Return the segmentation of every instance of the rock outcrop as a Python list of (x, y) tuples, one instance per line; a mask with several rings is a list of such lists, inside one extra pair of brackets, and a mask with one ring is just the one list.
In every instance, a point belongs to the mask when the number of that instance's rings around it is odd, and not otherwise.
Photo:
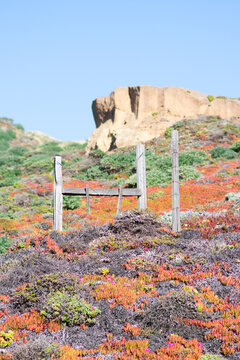
[(119, 87), (107, 97), (101, 97), (94, 100), (92, 104), (93, 113), (97, 129), (93, 133), (89, 139), (88, 144), (88, 150), (95, 149), (100, 149), (103, 151), (108, 151), (118, 147), (123, 147), (133, 145), (153, 139), (162, 135), (169, 126), (182, 119), (191, 118), (197, 118), (202, 115), (207, 116), (217, 116), (238, 122), (240, 121), (240, 99), (228, 99), (224, 97), (209, 96), (200, 92), (174, 87), (167, 87), (161, 88), (150, 86), (136, 86), (134, 87)]

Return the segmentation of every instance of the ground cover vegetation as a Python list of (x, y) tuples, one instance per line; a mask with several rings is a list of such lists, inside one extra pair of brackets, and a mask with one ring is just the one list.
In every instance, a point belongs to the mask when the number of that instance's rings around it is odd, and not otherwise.
[[(120, 216), (115, 217), (117, 198), (103, 197), (90, 199), (91, 213), (87, 214), (85, 197), (64, 197), (63, 232), (52, 231), (52, 180), (53, 158), (55, 154), (62, 154), (64, 187), (116, 187), (122, 184), (126, 187), (136, 186), (135, 167), (135, 148), (116, 150), (106, 154), (96, 149), (87, 155), (84, 144), (74, 142), (40, 141), (35, 137), (26, 133), (21, 125), (5, 118), (0, 118), (0, 359), (29, 360), (111, 359), (176, 360), (184, 359), (207, 360), (240, 359), (240, 284), (239, 280), (240, 266), (240, 128), (237, 124), (218, 118), (205, 117), (197, 119), (185, 119), (166, 130), (165, 137), (155, 139), (145, 144), (146, 152), (148, 209), (144, 212), (137, 212), (137, 199), (124, 197)], [(171, 231), (171, 172), (170, 141), (172, 128), (179, 130), (180, 156), (181, 232), (177, 235)]]

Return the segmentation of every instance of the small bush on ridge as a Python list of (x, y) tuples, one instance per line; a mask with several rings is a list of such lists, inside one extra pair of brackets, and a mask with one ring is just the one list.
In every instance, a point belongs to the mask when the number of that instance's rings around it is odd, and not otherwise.
[(232, 150), (236, 152), (240, 152), (240, 140), (232, 144), (233, 145), (229, 148)]
[(82, 198), (77, 196), (76, 197), (72, 196), (63, 196), (63, 208), (66, 210), (73, 210), (81, 206), (81, 202)]
[(236, 158), (237, 154), (236, 152), (230, 149), (225, 147), (218, 146), (210, 150), (210, 153), (213, 159), (218, 158), (232, 159)]
[(70, 326), (79, 325), (84, 323), (91, 324), (95, 323), (95, 316), (101, 313), (98, 307), (95, 307), (88, 303), (83, 299), (76, 295), (73, 295), (60, 291), (48, 294), (47, 303), (41, 312), (41, 314), (50, 319), (57, 321), (61, 323), (65, 323)]
[(12, 239), (9, 239), (6, 235), (0, 237), (0, 254), (3, 254), (8, 252), (8, 250), (12, 244)]

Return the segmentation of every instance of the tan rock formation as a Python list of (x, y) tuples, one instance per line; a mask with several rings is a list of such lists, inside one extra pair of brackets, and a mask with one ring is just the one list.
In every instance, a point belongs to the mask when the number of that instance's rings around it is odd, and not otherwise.
[(215, 95), (213, 100), (205, 94), (196, 91), (173, 87), (160, 88), (151, 86), (137, 86), (135, 87), (118, 87), (110, 96), (97, 98), (93, 102), (92, 106), (94, 118), (97, 128), (89, 138), (87, 150), (96, 149), (107, 151), (117, 147), (123, 147), (133, 145), (151, 140), (164, 134), (165, 130), (174, 123), (185, 118), (197, 118), (201, 115), (210, 116), (218, 116), (240, 122), (240, 99), (235, 99), (217, 98)]

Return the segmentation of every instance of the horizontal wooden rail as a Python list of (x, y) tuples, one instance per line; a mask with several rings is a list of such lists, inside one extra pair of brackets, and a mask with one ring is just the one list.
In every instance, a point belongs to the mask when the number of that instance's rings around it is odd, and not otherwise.
[[(89, 196), (119, 196), (119, 188), (109, 189), (101, 189), (89, 188)], [(86, 188), (63, 188), (62, 193), (64, 195), (78, 196), (85, 195), (86, 197)], [(141, 190), (136, 188), (132, 189), (127, 189), (123, 188), (122, 191), (122, 196), (141, 196), (142, 194)]]

